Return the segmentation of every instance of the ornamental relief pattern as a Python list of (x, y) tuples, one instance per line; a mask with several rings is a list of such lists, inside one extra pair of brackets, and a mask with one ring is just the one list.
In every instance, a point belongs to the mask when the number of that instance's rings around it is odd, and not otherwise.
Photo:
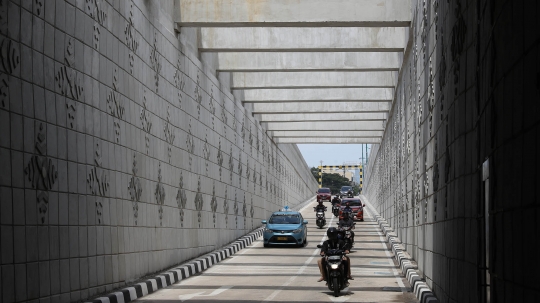
[(209, 104), (209, 110), (211, 114), (212, 128), (213, 129), (215, 129), (215, 110), (216, 110), (214, 97), (213, 96), (213, 86), (211, 89)]
[(162, 67), (160, 55), (158, 49), (158, 44), (157, 37), (158, 39), (158, 34), (156, 31), (154, 34), (154, 41), (152, 46), (151, 51), (150, 57), (151, 67), (154, 72), (154, 76), (155, 86), (156, 93), (158, 93), (159, 84), (160, 76), (159, 76)]
[(190, 118), (186, 146), (187, 146), (187, 150), (189, 154), (189, 166), (190, 172), (192, 169), (192, 162), (194, 153), (195, 145), (194, 139), (192, 134), (191, 131), (192, 127), (191, 122), (192, 122)]
[(120, 120), (123, 120), (125, 112), (124, 102), (118, 90), (119, 86), (118, 81), (118, 67), (115, 66), (113, 70), (113, 76), (112, 89), (107, 97), (107, 105), (110, 113), (113, 118), (114, 136), (115, 134), (116, 143), (120, 143)]
[(201, 72), (197, 71), (197, 78), (194, 93), (195, 100), (197, 104), (197, 110), (198, 118), (196, 119), (200, 120), (200, 114), (202, 102), (202, 91), (200, 87), (200, 73)]
[(46, 156), (47, 145), (45, 125), (41, 122), (35, 121), (36, 135), (34, 149), (35, 151), (27, 165), (24, 171), (31, 183), (31, 187), (37, 191), (36, 193), (38, 214), (38, 219), (41, 224), (46, 224), (49, 205), (49, 192), (53, 187), (58, 177), (58, 172), (51, 159)]
[(214, 229), (216, 226), (216, 219), (217, 203), (218, 205), (217, 200), (215, 192), (215, 182), (214, 180), (213, 185), (212, 196), (210, 204), (213, 217), (213, 219)]
[(234, 162), (232, 152), (232, 146), (230, 147), (229, 158), (228, 164), (229, 170), (230, 179), (232, 182), (234, 166)]
[(177, 194), (176, 199), (179, 210), (179, 218), (180, 216), (181, 227), (185, 226), (184, 225), (184, 210), (186, 206), (187, 202), (187, 198), (185, 190), (183, 187), (183, 173), (181, 172), (179, 184), (179, 188)]
[(208, 169), (211, 154), (210, 145), (208, 144), (207, 135), (205, 135), (205, 142), (203, 146), (203, 156), (205, 160), (205, 170), (206, 176), (208, 176), (208, 172), (209, 168)]
[(198, 226), (200, 229), (202, 220), (202, 215), (201, 211), (203, 206), (204, 201), (203, 198), (201, 191), (201, 184), (200, 175), (198, 179), (197, 192), (195, 197), (195, 201), (194, 201), (196, 209), (198, 212)]
[(238, 211), (239, 211), (237, 195), (237, 191), (235, 190), (234, 204), (233, 207), (235, 218), (235, 228), (238, 229)]
[(169, 163), (171, 162), (172, 146), (174, 143), (175, 138), (174, 127), (170, 122), (170, 108), (168, 105), (167, 110), (167, 115), (164, 128), (163, 130), (164, 132), (165, 140), (168, 144), (167, 149), (167, 155)]
[(145, 140), (146, 152), (147, 156), (149, 154), (150, 144), (150, 135), (152, 127), (151, 113), (148, 111), (147, 107), (147, 103), (146, 90), (144, 90), (143, 99), (143, 106), (142, 106), (140, 114), (140, 118), (142, 129), (145, 133)]
[(225, 217), (225, 227), (228, 228), (228, 223), (229, 209), (228, 198), (228, 194), (227, 185), (225, 185), (225, 189), (224, 200), (223, 210)]
[(179, 108), (182, 109), (183, 94), (182, 93), (184, 90), (186, 82), (185, 77), (181, 70), (182, 70), (181, 58), (180, 57), (177, 61), (177, 65), (175, 71), (175, 73), (173, 77), (176, 89), (177, 89), (177, 96), (179, 104)]
[(243, 228), (246, 229), (246, 219), (247, 211), (246, 196), (244, 191), (243, 198), (243, 204), (242, 208), (243, 224), (244, 224)]
[(137, 175), (138, 171), (137, 164), (136, 155), (134, 152), (133, 156), (132, 169), (132, 175), (129, 182), (128, 186), (128, 190), (132, 203), (133, 212), (134, 216), (134, 222), (137, 226), (138, 216), (138, 204), (140, 200), (142, 193), (142, 187), (140, 179)]
[(5, 74), (0, 74), (0, 105), (2, 108), (6, 108), (9, 103), (9, 93), (8, 76)]
[(221, 182), (222, 173), (223, 159), (224, 161), (223, 153), (221, 149), (221, 136), (219, 139), (219, 143), (217, 157), (217, 161), (219, 168), (219, 172), (220, 180)]
[(161, 170), (161, 164), (160, 162), (158, 169), (158, 182), (156, 186), (154, 194), (156, 199), (156, 203), (158, 204), (158, 211), (160, 223), (160, 226), (163, 226), (163, 207), (165, 199), (166, 194), (165, 193), (165, 189), (161, 181), (162, 181)]

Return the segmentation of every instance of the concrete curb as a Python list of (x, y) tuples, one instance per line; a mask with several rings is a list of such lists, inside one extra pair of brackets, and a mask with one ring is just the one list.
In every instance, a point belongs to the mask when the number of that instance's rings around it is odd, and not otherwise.
[(99, 297), (85, 303), (127, 303), (152, 293), (160, 289), (176, 283), (193, 275), (201, 272), (209, 268), (253, 243), (258, 238), (262, 235), (263, 226), (234, 241), (225, 247), (207, 254), (174, 268), (172, 268), (155, 276), (145, 281), (125, 288), (102, 297)]
[(439, 301), (434, 294), (425, 281), (417, 271), (417, 266), (412, 263), (410, 257), (406, 252), (401, 244), (401, 242), (385, 219), (381, 216), (378, 213), (365, 197), (360, 198), (365, 203), (382, 230), (402, 271), (411, 285), (413, 291), (420, 303), (439, 303)]

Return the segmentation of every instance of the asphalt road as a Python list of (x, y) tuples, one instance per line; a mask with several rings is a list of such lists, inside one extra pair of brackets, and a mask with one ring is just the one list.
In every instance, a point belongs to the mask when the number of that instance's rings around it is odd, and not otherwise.
[(313, 208), (316, 202), (308, 204), (301, 212), (308, 222), (308, 245), (302, 248), (290, 247), (279, 247), (263, 248), (262, 236), (251, 245), (224, 261), (215, 265), (204, 272), (139, 299), (138, 302), (154, 302), (158, 303), (179, 302), (306, 302), (419, 302), (410, 291), (410, 286), (406, 279), (401, 276), (401, 271), (394, 261), (392, 252), (387, 249), (380, 229), (369, 213), (365, 214), (365, 222), (357, 222), (355, 230), (355, 245), (350, 255), (354, 280), (350, 280), (350, 286), (342, 291), (341, 296), (336, 298), (323, 282), (317, 282), (320, 275), (317, 263), (320, 250), (315, 246), (325, 240), (326, 228), (336, 225), (338, 221), (327, 211), (327, 224), (324, 229), (318, 229), (315, 224)]

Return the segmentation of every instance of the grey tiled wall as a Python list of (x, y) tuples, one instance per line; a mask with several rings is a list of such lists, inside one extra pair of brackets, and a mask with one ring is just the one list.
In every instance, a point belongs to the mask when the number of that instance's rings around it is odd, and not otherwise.
[(284, 205), (295, 205), (312, 196), (317, 185), (296, 146), (276, 146), (251, 114), (194, 54), (179, 41), (187, 39), (175, 32), (170, 9), (174, 1), (27, 0), (23, 1), (0, 1), (0, 100), (1, 302), (20, 302), (24, 301), (61, 302), (77, 301), (119, 287), (144, 275), (164, 269), (222, 246), (260, 225), (260, 220)]
[[(540, 6), (536, 1), (457, 1), (414, 1), (411, 45), (405, 56), (391, 116), (382, 144), (373, 148), (366, 176), (366, 194), (396, 231), (407, 250), (415, 259), (427, 282), (442, 302), (482, 302), (485, 292), (484, 281), (485, 255), (489, 256), (491, 302), (520, 302), (537, 300), (540, 289), (531, 274), (539, 269), (534, 257), (534, 242), (538, 235), (539, 218), (538, 171), (540, 105), (539, 24), (538, 14)], [(485, 231), (485, 207), (489, 212), (489, 237)], [(489, 184), (484, 177), (484, 162), (488, 170)], [(490, 245), (489, 252), (485, 247), (486, 236)]]

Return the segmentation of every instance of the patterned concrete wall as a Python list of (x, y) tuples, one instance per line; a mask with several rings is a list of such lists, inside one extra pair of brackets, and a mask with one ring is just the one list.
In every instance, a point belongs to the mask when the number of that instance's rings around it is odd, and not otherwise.
[[(427, 0), (415, 3), (412, 41), (405, 56), (391, 116), (382, 145), (374, 147), (368, 167), (366, 194), (396, 231), (407, 250), (417, 262), (424, 278), (442, 302), (483, 302), (484, 290), (486, 254), (490, 273), (491, 302), (516, 302), (537, 300), (539, 288), (532, 275), (539, 269), (527, 238), (536, 239), (539, 230), (538, 177), (539, 128), (540, 84), (538, 3), (517, 1), (459, 1)], [(489, 214), (488, 225), (489, 236), (486, 232), (486, 208)], [(486, 236), (490, 247), (486, 250)]]
[(81, 300), (123, 285), (144, 275), (164, 269), (222, 246), (260, 225), (260, 220), (284, 205), (295, 205), (314, 195), (317, 185), (296, 146), (275, 146), (249, 111), (214, 76), (215, 72), (201, 62), (180, 41), (191, 41), (192, 37), (176, 34), (172, 21), (173, 1), (34, 0), (18, 1), (0, 1), (0, 125), (1, 273), (1, 302), (65, 302)]

